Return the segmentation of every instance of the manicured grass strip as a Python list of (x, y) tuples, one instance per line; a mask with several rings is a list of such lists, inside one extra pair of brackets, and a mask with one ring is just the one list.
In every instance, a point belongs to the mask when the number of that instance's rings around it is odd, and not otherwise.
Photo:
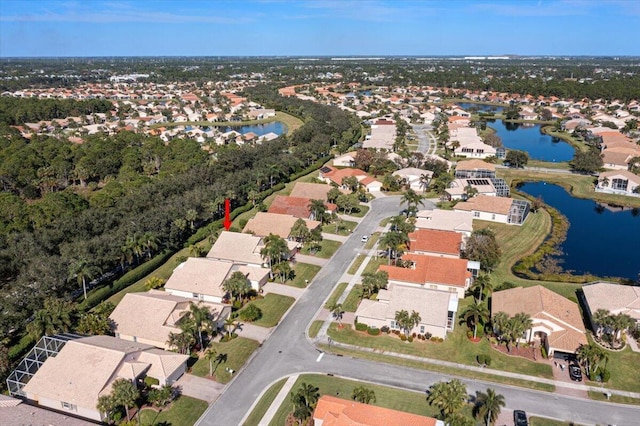
[(358, 204), (358, 211), (355, 211), (355, 210), (349, 215), (351, 216), (360, 218), (365, 216), (368, 211), (369, 211), (370, 207), (365, 205), (360, 204), (359, 206)]
[(321, 268), (320, 266), (314, 265), (298, 262), (294, 268), (295, 276), (293, 280), (288, 280), (283, 284), (289, 285), (300, 288), (305, 288), (307, 284), (307, 280), (310, 283)]
[(348, 270), (348, 274), (354, 275), (364, 260), (365, 260), (366, 256), (361, 254), (358, 254)]
[[(227, 366), (236, 371), (237, 371), (244, 365), (246, 361), (259, 346), (257, 341), (241, 337), (238, 337), (228, 342), (214, 342), (209, 345), (214, 348), (218, 354), (226, 354), (226, 361), (216, 365), (214, 361), (214, 372), (215, 380), (221, 383), (228, 383), (231, 379), (231, 374), (226, 371)], [(196, 362), (192, 368), (192, 374), (197, 376), (204, 377), (209, 374), (209, 362), (203, 357)]]
[(329, 309), (330, 306), (336, 303), (344, 291), (348, 284), (348, 283), (344, 282), (338, 284), (327, 301), (324, 306), (325, 309)]
[(369, 261), (363, 272), (363, 274), (368, 273), (375, 273), (380, 265), (384, 265), (388, 264), (388, 259), (386, 258), (380, 258), (372, 257)]
[[(426, 403), (424, 391), (412, 391), (345, 379), (337, 377), (308, 374), (302, 374), (291, 389), (294, 394), (303, 382), (318, 387), (320, 395), (330, 395), (349, 400), (355, 387), (363, 386), (374, 391), (376, 399), (371, 405), (383, 407), (424, 416), (435, 417), (439, 415), (439, 410)], [(269, 425), (274, 426), (281, 426), (285, 424), (287, 414), (292, 411), (293, 407), (290, 399), (286, 398)], [(469, 403), (461, 412), (470, 417), (472, 408)]]
[(572, 422), (559, 421), (557, 420), (531, 416), (533, 417), (529, 417), (529, 425), (532, 426), (580, 426), (579, 424)]
[(286, 378), (279, 381), (274, 384), (265, 392), (260, 400), (251, 413), (247, 418), (243, 426), (258, 426), (260, 422), (271, 405), (286, 382), (287, 380)]
[(475, 366), (477, 365), (476, 357), (480, 354), (489, 355), (491, 359), (491, 369), (506, 371), (551, 379), (553, 378), (552, 370), (549, 365), (530, 361), (523, 358), (508, 356), (491, 348), (487, 339), (483, 339), (477, 343), (472, 343), (466, 336), (467, 327), (459, 326), (441, 343), (416, 340), (409, 344), (401, 342), (396, 336), (390, 335), (371, 336), (365, 333), (356, 332), (351, 325), (345, 324), (342, 329), (338, 329), (336, 324), (331, 324), (327, 334), (336, 341), (353, 345), (370, 348), (386, 352), (393, 352)]
[(272, 293), (268, 293), (263, 299), (257, 299), (252, 301), (240, 310), (241, 313), (248, 305), (252, 304), (258, 307), (262, 312), (262, 317), (251, 324), (263, 327), (272, 327), (276, 326), (284, 314), (295, 301), (293, 297), (286, 296)]
[(308, 247), (304, 247), (301, 251), (302, 254), (308, 255), (312, 255), (318, 257), (327, 259), (331, 257), (336, 251), (340, 247), (341, 243), (337, 241), (325, 239), (321, 243), (321, 249), (315, 253), (311, 253)]
[(378, 232), (374, 232), (370, 237), (368, 241), (365, 245), (364, 248), (368, 250), (372, 249), (378, 240), (380, 236), (380, 233)]
[(344, 311), (349, 312), (355, 312), (362, 297), (363, 291), (361, 284), (354, 285), (349, 294), (343, 303), (343, 307)]
[(308, 334), (309, 333), (309, 338), (315, 338), (324, 323), (324, 321), (318, 320), (314, 321), (313, 321), (309, 328)]
[(172, 402), (170, 407), (159, 412), (149, 409), (145, 409), (140, 412), (140, 425), (158, 425), (162, 424), (169, 425), (180, 425), (189, 426), (193, 425), (204, 412), (208, 406), (207, 402), (186, 396), (182, 395)]
[(555, 386), (541, 383), (517, 379), (465, 370), (407, 359), (401, 359), (395, 356), (386, 355), (378, 353), (365, 352), (354, 349), (344, 348), (338, 347), (334, 345), (330, 347), (326, 344), (322, 344), (317, 346), (324, 351), (362, 359), (392, 364), (412, 368), (437, 372), (445, 374), (504, 384), (515, 385), (521, 387), (548, 392), (555, 392)]
[(633, 398), (619, 395), (612, 394), (609, 400), (607, 400), (605, 393), (604, 395), (605, 389), (603, 389), (603, 392), (598, 392), (588, 391), (589, 398), (600, 401), (607, 401), (614, 403), (626, 404), (635, 405), (640, 405), (640, 399)]

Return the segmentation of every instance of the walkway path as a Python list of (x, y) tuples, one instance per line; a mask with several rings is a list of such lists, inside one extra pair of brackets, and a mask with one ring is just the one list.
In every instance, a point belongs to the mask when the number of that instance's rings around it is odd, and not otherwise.
[(262, 344), (269, 336), (274, 328), (263, 327), (245, 322), (238, 322), (234, 331), (239, 336), (257, 341)]
[(267, 282), (262, 288), (264, 294), (273, 293), (293, 297), (297, 300), (303, 294), (304, 290), (303, 288), (299, 288), (283, 284), (272, 282)]
[(314, 256), (300, 254), (300, 253), (295, 254), (295, 258), (298, 262), (310, 264), (318, 266), (323, 266), (327, 263), (328, 259), (326, 259)]
[(344, 236), (343, 236), (335, 234), (323, 232), (321, 235), (324, 239), (342, 242), (346, 241), (349, 236), (350, 235)]
[[(267, 411), (264, 415), (258, 425), (268, 425), (272, 420), (278, 410), (284, 401), (288, 396), (293, 386), (298, 378), (298, 374), (294, 374), (289, 377), (272, 403)], [(253, 406), (252, 409), (248, 411), (246, 417), (242, 420), (241, 425), (245, 421), (247, 416), (253, 411)]]
[(225, 387), (225, 385), (214, 380), (196, 376), (191, 374), (183, 374), (175, 384), (180, 390), (183, 395), (184, 395), (211, 403), (217, 399), (223, 391)]

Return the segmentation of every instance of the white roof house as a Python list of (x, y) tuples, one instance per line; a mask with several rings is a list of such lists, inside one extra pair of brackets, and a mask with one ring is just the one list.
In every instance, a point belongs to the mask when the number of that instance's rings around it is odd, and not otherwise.
[(435, 209), (433, 210), (422, 210), (417, 213), (417, 217), (415, 225), (417, 229), (429, 229), (449, 231), (453, 231), (461, 233), (468, 237), (470, 236), (473, 229), (473, 213), (466, 211), (455, 211), (449, 210)]
[(591, 321), (591, 316), (599, 309), (604, 309), (610, 311), (613, 315), (621, 313), (631, 316), (636, 322), (640, 323), (640, 286), (624, 285), (607, 282), (598, 282), (587, 285), (583, 285), (582, 289), (586, 303), (586, 313)]

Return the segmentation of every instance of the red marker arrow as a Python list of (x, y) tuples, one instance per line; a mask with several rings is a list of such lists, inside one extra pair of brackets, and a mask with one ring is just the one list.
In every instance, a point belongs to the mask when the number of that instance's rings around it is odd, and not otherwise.
[(227, 199), (225, 199), (225, 218), (223, 224), (226, 230), (228, 231), (231, 226), (232, 223), (230, 219), (230, 201), (227, 197)]

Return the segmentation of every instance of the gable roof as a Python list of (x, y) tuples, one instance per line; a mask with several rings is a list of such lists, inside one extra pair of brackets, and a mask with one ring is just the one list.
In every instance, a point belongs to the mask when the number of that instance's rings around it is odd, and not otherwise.
[[(294, 216), (286, 214), (280, 214), (264, 212), (258, 212), (255, 217), (249, 220), (244, 228), (243, 232), (248, 233), (252, 233), (258, 236), (267, 236), (270, 234), (274, 234), (286, 239), (288, 238), (294, 224), (298, 218)], [(322, 224), (318, 221), (303, 219), (307, 225), (308, 229), (313, 230)]]
[(614, 314), (623, 313), (629, 315), (637, 321), (640, 321), (640, 286), (624, 285), (606, 282), (597, 282), (582, 287), (583, 292), (591, 313), (595, 313), (599, 309), (605, 309)]
[(508, 215), (513, 201), (511, 198), (490, 196), (480, 194), (464, 202), (458, 203), (455, 205), (454, 210), (467, 211), (476, 211)]
[(350, 400), (346, 400), (327, 395), (323, 395), (319, 399), (313, 414), (314, 421), (321, 422), (322, 426), (430, 426), (443, 425), (443, 423), (433, 418), (418, 415), (362, 403)]
[[(267, 213), (286, 214), (305, 219), (309, 218), (311, 214), (309, 207), (312, 200), (311, 198), (303, 197), (298, 197), (277, 195), (274, 199), (269, 208)], [(321, 197), (321, 201), (325, 201), (325, 206), (326, 210), (333, 211), (337, 209), (336, 205), (331, 203), (327, 203), (325, 199)]]
[(245, 263), (250, 264), (261, 265), (265, 262), (260, 254), (262, 238), (251, 234), (222, 231), (206, 257), (213, 259), (227, 260), (239, 263)]
[(389, 276), (389, 280), (401, 281), (423, 285), (427, 283), (440, 284), (449, 286), (466, 287), (467, 280), (472, 275), (467, 270), (467, 260), (463, 259), (447, 258), (410, 253), (402, 256), (402, 260), (414, 262), (414, 267), (410, 268), (405, 268), (389, 265), (381, 265), (379, 269), (387, 272)]
[(462, 160), (457, 162), (456, 166), (456, 170), (467, 170), (471, 171), (476, 170), (486, 170), (495, 171), (496, 168), (494, 164), (490, 163), (477, 159), (471, 159), (467, 160)]
[(187, 260), (176, 267), (165, 285), (165, 289), (182, 291), (208, 295), (221, 298), (226, 294), (222, 288), (222, 284), (232, 271), (233, 264), (232, 262), (216, 260), (207, 258), (188, 258)]
[(417, 229), (408, 235), (410, 242), (410, 251), (414, 252), (417, 251), (438, 254), (445, 254), (459, 256), (462, 242), (462, 234), (452, 231), (448, 231), (428, 229)]
[[(291, 197), (305, 197), (311, 199), (320, 199), (327, 202), (327, 193), (334, 187), (325, 183), (321, 184), (301, 182), (297, 182), (294, 186), (290, 194)], [(340, 191), (344, 193), (348, 193), (348, 191)]]
[[(188, 359), (188, 355), (183, 355), (154, 348), (153, 346), (119, 339), (108, 336), (91, 336), (75, 340), (69, 340), (55, 357), (49, 357), (25, 386), (24, 391), (30, 396), (42, 397), (74, 404), (78, 406), (94, 410), (99, 396), (111, 393), (111, 384), (118, 378), (132, 379), (134, 374), (139, 374), (151, 367), (150, 362), (158, 363), (162, 357), (163, 367), (154, 365), (155, 378), (167, 378), (162, 372), (171, 374)], [(141, 352), (150, 352), (141, 358)]]
[(471, 212), (449, 210), (436, 209), (432, 210), (422, 210), (417, 213), (417, 218), (415, 224), (416, 228), (425, 229), (450, 230), (458, 232), (469, 233), (473, 232), (473, 217)]

